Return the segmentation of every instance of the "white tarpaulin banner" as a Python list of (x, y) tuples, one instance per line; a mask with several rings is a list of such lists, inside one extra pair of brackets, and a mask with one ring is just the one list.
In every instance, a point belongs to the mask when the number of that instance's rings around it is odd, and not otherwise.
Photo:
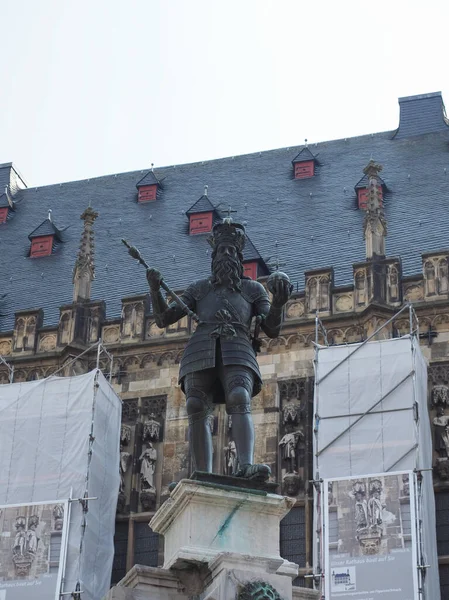
[(64, 378), (54, 376), (44, 380), (0, 386), (0, 505), (83, 498), (87, 492), (88, 497), (97, 499), (88, 501), (88, 511), (84, 512), (81, 502), (71, 502), (64, 591), (73, 592), (79, 580), (83, 592), (83, 600), (100, 600), (109, 588), (114, 549), (113, 540), (116, 506), (119, 483), (119, 448), (121, 413), (121, 402), (99, 370), (95, 370), (84, 375)]
[[(423, 583), (425, 600), (436, 600), (440, 597), (436, 540), (435, 509), (432, 476), (432, 442), (427, 403), (427, 366), (415, 336), (405, 336), (400, 338), (329, 347), (319, 346), (316, 351), (314, 408), (315, 422), (314, 472), (318, 479), (348, 478), (376, 473), (419, 470), (421, 479), (417, 493), (417, 510), (421, 520), (421, 528), (417, 536), (419, 547), (418, 557), (420, 565), (428, 565)], [(315, 560), (320, 556), (317, 548)]]
[(38, 598), (53, 600), (59, 600), (65, 556), (67, 531), (69, 501), (51, 502), (0, 506), (0, 600), (34, 600)]
[(381, 600), (418, 600), (418, 586), (416, 525), (417, 519), (415, 504), (414, 473), (410, 472), (374, 475), (344, 479), (324, 480), (325, 530), (325, 548), (326, 600), (367, 600), (374, 598)]

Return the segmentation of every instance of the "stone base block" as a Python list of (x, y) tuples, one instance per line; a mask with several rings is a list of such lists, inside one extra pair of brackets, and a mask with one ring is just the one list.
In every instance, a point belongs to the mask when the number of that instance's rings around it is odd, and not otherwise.
[(164, 569), (174, 568), (182, 568), (183, 564), (210, 563), (215, 557), (224, 552), (280, 561), (280, 568), (293, 577), (297, 575), (297, 567), (281, 558), (279, 552), (279, 522), (289, 512), (295, 501), (290, 498), (257, 490), (243, 489), (204, 482), (185, 479), (179, 482), (169, 498), (161, 507), (151, 521), (150, 526), (154, 531), (164, 536)]

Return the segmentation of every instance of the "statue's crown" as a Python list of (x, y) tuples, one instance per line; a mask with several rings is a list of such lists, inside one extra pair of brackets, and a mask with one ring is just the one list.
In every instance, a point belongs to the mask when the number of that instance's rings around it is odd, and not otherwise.
[(217, 248), (221, 244), (226, 244), (234, 246), (242, 253), (245, 243), (245, 230), (244, 226), (238, 223), (234, 223), (231, 218), (224, 218), (222, 223), (218, 223), (213, 227), (212, 234), (207, 240), (213, 249)]

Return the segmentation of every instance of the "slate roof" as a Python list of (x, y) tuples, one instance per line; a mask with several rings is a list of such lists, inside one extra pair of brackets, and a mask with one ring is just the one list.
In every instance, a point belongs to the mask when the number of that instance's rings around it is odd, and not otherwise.
[[(292, 157), (299, 153), (301, 146), (158, 169), (158, 177), (164, 177), (164, 192), (157, 201), (137, 204), (136, 185), (147, 171), (137, 171), (23, 190), (15, 194), (16, 209), (13, 218), (0, 228), (0, 295), (7, 294), (1, 310), (0, 331), (12, 330), (15, 310), (43, 307), (45, 325), (58, 324), (59, 306), (72, 302), (72, 273), (82, 231), (81, 214), (90, 201), (99, 215), (94, 227), (96, 276), (92, 289), (92, 300), (106, 300), (108, 319), (120, 316), (121, 297), (145, 293), (147, 289), (143, 268), (130, 258), (120, 241), (122, 237), (138, 247), (149, 264), (161, 269), (168, 284), (178, 291), (195, 279), (208, 276), (210, 272), (210, 250), (204, 234), (189, 236), (185, 211), (195, 200), (198, 189), (207, 181), (214, 194), (214, 205), (229, 205), (238, 210), (234, 219), (245, 223), (248, 235), (262, 258), (276, 255), (275, 241), (279, 241), (279, 257), (296, 288), (304, 289), (304, 271), (333, 266), (336, 286), (352, 283), (352, 264), (366, 259), (363, 232), (364, 211), (358, 210), (354, 187), (371, 157), (384, 166), (382, 174), (390, 192), (383, 203), (389, 231), (386, 244), (388, 256), (402, 256), (404, 276), (421, 273), (421, 253), (447, 248), (449, 227), (449, 128), (440, 131), (429, 108), (429, 121), (438, 128), (436, 132), (408, 137), (399, 137), (392, 131), (314, 144), (311, 150), (320, 157), (320, 173), (313, 178), (296, 180), (292, 177)], [(52, 208), (55, 221), (65, 224), (64, 239), (51, 256), (34, 259), (28, 258), (29, 236), (48, 208)], [(425, 99), (419, 118), (427, 112)]]

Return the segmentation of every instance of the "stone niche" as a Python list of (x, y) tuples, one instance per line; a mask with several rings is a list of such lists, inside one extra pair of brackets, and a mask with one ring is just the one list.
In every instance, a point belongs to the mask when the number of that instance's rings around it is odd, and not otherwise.
[(422, 254), (423, 266), (424, 290), (425, 301), (438, 300), (443, 298), (447, 298), (449, 293), (448, 266), (448, 262), (449, 252), (440, 253), (435, 254), (431, 253)]
[(388, 304), (398, 307), (402, 304), (402, 268), (401, 263), (398, 259), (384, 261), (386, 262), (386, 292), (385, 299)]
[(120, 337), (122, 342), (135, 341), (144, 339), (145, 327), (145, 319), (150, 307), (148, 294), (142, 295), (124, 298), (122, 300), (121, 325), (120, 330)]
[(105, 302), (101, 301), (102, 302), (90, 302), (86, 307), (87, 316), (86, 333), (86, 339), (88, 343), (96, 343), (100, 337), (103, 323), (105, 318), (106, 308)]
[(43, 311), (40, 309), (36, 310), (29, 310), (19, 311), (15, 313), (15, 322), (13, 338), (13, 352), (25, 352), (27, 351), (34, 352), (36, 348), (38, 332), (39, 328), (42, 326), (43, 318)]
[(331, 314), (331, 295), (334, 282), (334, 273), (332, 268), (326, 268), (306, 272), (305, 275), (306, 284), (305, 293), (306, 312), (314, 314), (317, 312)]
[(60, 317), (58, 327), (58, 341), (57, 339), (58, 346), (64, 346), (72, 342), (74, 338), (75, 332), (75, 308), (71, 305), (60, 307)]
[(369, 264), (364, 263), (353, 264), (354, 290), (354, 307), (355, 311), (364, 310), (371, 300), (372, 294), (372, 275)]

